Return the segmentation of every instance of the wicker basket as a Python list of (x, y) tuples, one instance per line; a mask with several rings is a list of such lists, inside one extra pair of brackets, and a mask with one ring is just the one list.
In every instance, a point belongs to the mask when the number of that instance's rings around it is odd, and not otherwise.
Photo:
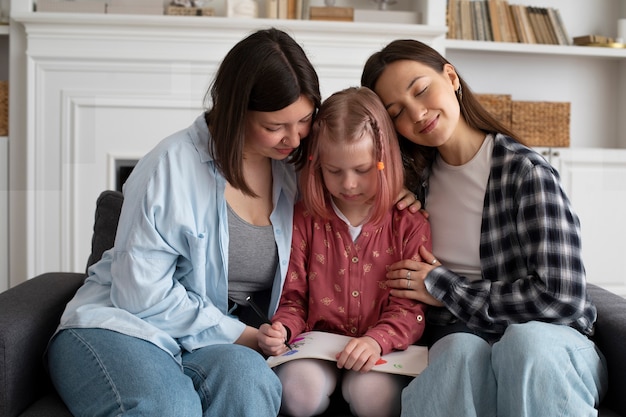
[(475, 94), (476, 97), (481, 104), (500, 122), (506, 127), (510, 129), (512, 122), (512, 104), (511, 95), (487, 94)]
[(172, 6), (168, 6), (165, 11), (165, 15), (173, 15), (196, 16), (214, 16), (215, 12), (214, 8), (206, 7), (207, 8), (190, 7)]
[(568, 147), (570, 144), (570, 102), (546, 102), (512, 101), (512, 129), (528, 146), (545, 147)]
[(0, 136), (8, 136), (8, 106), (9, 108), (8, 98), (9, 90), (8, 81), (0, 81)]

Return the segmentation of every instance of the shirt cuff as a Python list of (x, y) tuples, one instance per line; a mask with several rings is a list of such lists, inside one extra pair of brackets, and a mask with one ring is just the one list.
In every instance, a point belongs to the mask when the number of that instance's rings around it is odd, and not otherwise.
[(445, 297), (450, 294), (452, 288), (456, 286), (458, 282), (458, 276), (453, 272), (442, 266), (440, 266), (432, 270), (431, 270), (424, 281), (425, 286), (429, 294), (438, 300), (443, 302)]

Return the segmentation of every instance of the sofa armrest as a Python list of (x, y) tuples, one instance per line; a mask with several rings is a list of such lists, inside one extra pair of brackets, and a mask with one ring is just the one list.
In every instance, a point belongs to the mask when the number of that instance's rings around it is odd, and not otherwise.
[(46, 273), (24, 282), (0, 294), (0, 416), (15, 416), (26, 408), (49, 388), (49, 379), (45, 370), (42, 358), (50, 338), (56, 329), (61, 315), (66, 305), (84, 281), (85, 274), (75, 273)]
[(622, 391), (626, 383), (626, 357), (623, 350), (626, 343), (626, 299), (609, 291), (592, 284), (588, 284), (588, 292), (598, 311), (598, 316), (593, 339), (606, 358), (608, 364), (609, 382), (609, 390), (603, 404), (607, 405), (620, 415), (626, 416), (626, 398)]

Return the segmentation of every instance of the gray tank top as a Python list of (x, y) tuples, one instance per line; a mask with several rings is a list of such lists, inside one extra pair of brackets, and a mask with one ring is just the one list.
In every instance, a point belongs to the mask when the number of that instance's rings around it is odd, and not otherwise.
[(271, 288), (275, 275), (278, 262), (278, 255), (272, 226), (255, 226), (241, 219), (228, 204), (229, 250), (228, 278), (229, 286), (229, 299), (241, 305), (247, 305), (246, 297), (256, 292)]

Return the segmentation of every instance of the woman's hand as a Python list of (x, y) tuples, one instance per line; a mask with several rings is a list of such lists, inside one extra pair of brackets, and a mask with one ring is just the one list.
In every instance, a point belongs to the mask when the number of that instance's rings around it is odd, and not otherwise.
[(235, 342), (237, 344), (249, 347), (250, 348), (259, 351), (259, 346), (257, 340), (258, 334), (258, 330), (255, 328), (247, 325), (243, 332), (240, 336)]
[(432, 306), (444, 306), (441, 302), (428, 293), (424, 282), (429, 272), (435, 268), (441, 265), (434, 255), (422, 246), (420, 250), (421, 261), (403, 260), (392, 264), (386, 275), (387, 279), (387, 286), (391, 288), (391, 295), (416, 300)]
[(349, 370), (364, 372), (370, 371), (376, 364), (379, 359), (380, 359), (381, 349), (380, 345), (372, 338), (368, 336), (363, 336), (363, 337), (351, 339), (340, 353), (337, 354), (337, 367)]
[[(406, 188), (403, 188), (397, 201), (396, 206), (399, 210), (403, 210), (406, 208), (413, 213), (420, 211), (421, 207), (421, 202), (417, 199), (415, 195)], [(424, 210), (422, 210), (422, 214), (428, 219), (428, 213)]]
[(270, 356), (275, 356), (284, 353), (287, 349), (285, 343), (287, 340), (287, 330), (280, 322), (276, 322), (271, 325), (269, 324), (263, 324), (261, 325), (257, 334), (257, 339), (259, 347), (264, 354)]

